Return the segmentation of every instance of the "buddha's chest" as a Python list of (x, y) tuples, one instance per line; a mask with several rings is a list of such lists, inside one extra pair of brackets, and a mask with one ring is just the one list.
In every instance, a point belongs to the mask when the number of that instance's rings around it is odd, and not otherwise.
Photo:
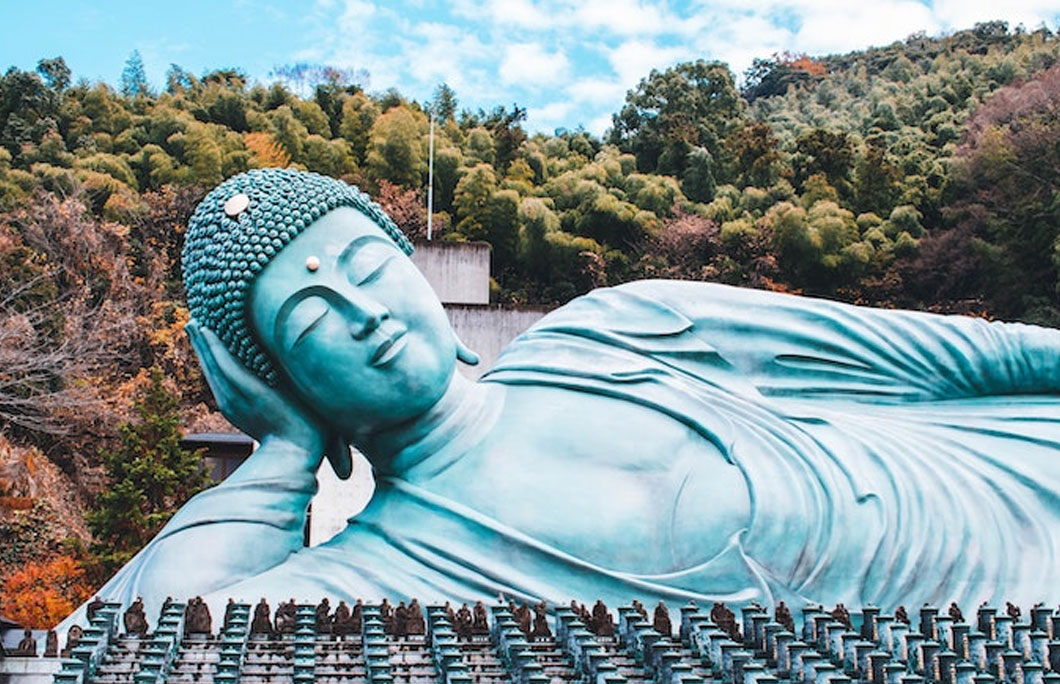
[(555, 388), (509, 387), (504, 408), (490, 436), (472, 457), (463, 460), (444, 479), (467, 494), (465, 502), (483, 513), (574, 556), (609, 569), (644, 574), (669, 572), (703, 562), (724, 548), (733, 532), (745, 526), (751, 510), (743, 475), (725, 461), (715, 447), (694, 430), (656, 410), (625, 400)]

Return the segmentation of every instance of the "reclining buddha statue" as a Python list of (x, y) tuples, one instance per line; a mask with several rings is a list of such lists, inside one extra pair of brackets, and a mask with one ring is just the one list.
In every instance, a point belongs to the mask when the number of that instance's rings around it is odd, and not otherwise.
[[(900, 603), (1060, 600), (1060, 331), (953, 316), (862, 308), (824, 300), (696, 282), (646, 281), (592, 291), (546, 316), (514, 341), (478, 382), (453, 370), (476, 356), (457, 339), (435, 294), (409, 258), (411, 243), (364, 193), (339, 181), (300, 171), (269, 169), (234, 176), (207, 195), (189, 223), (183, 259), (191, 341), (222, 413), (261, 445), (230, 478), (188, 501), (160, 533), (98, 593), (127, 605), (140, 595), (152, 615), (166, 596), (203, 596), (216, 615), (228, 600), (286, 599), (468, 601), (497, 596), (563, 602), (573, 597), (617, 604), (640, 600), (875, 604), (890, 610)], [(349, 477), (351, 445), (370, 461), (377, 487), (367, 507), (325, 544), (303, 547), (305, 516), (325, 456), (340, 477)]]

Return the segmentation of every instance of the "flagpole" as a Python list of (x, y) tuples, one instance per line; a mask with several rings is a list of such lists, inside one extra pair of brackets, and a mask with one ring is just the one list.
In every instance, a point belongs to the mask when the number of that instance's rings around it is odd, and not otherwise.
[(429, 143), (429, 174), (428, 189), (427, 212), (427, 239), (429, 242), (432, 238), (433, 208), (433, 167), (434, 145), (434, 118), (433, 107), (430, 116)]

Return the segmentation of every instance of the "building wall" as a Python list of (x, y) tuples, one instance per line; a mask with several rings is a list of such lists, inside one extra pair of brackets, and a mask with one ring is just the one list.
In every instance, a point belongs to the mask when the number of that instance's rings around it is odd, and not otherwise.
[(54, 675), (61, 670), (62, 662), (60, 658), (26, 657), (9, 656), (0, 660), (0, 684), (52, 684)]
[(483, 306), (446, 305), (445, 309), (456, 333), (466, 346), (478, 354), (481, 362), (476, 366), (468, 366), (461, 364), (459, 367), (466, 377), (476, 379), (492, 367), (500, 353), (512, 340), (528, 328), (546, 313), (545, 308), (533, 308), (517, 309)]
[(489, 303), (490, 247), (488, 243), (480, 242), (465, 243), (433, 241), (416, 243), (412, 259), (435, 290), (444, 304), (462, 304), (485, 305)]

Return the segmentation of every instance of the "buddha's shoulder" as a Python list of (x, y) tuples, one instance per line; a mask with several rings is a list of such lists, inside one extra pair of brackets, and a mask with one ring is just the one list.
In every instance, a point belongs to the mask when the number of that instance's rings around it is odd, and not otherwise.
[(593, 320), (613, 318), (622, 319), (649, 319), (653, 318), (672, 319), (682, 316), (694, 317), (715, 310), (727, 310), (756, 309), (762, 307), (835, 306), (839, 303), (783, 293), (707, 282), (656, 279), (634, 281), (616, 286), (596, 289), (574, 299), (541, 319), (546, 324), (559, 320), (570, 320), (587, 315)]

